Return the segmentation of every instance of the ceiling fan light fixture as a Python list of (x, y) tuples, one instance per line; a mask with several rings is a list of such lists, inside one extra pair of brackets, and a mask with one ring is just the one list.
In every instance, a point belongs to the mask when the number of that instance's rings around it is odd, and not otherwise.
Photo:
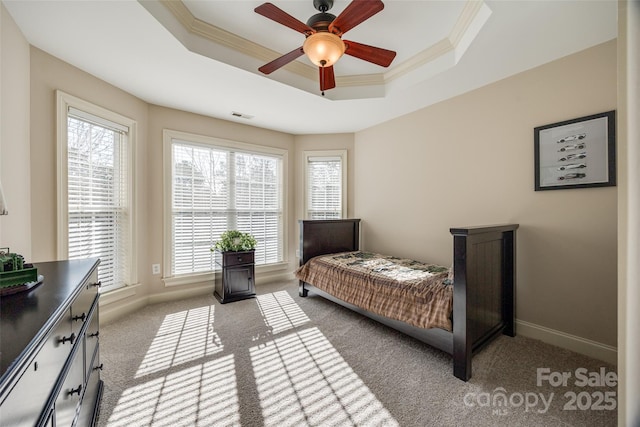
[(320, 67), (328, 67), (333, 65), (344, 53), (346, 49), (344, 43), (340, 37), (332, 33), (326, 32), (317, 32), (307, 37), (303, 45), (304, 52), (313, 64)]

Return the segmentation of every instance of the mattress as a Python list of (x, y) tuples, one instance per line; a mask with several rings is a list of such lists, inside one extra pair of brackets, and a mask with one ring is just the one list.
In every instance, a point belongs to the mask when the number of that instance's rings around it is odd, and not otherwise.
[(344, 301), (376, 314), (422, 328), (439, 328), (452, 331), (451, 317), (453, 292), (451, 268), (402, 258), (361, 251), (355, 251), (320, 256), (313, 258), (296, 270), (295, 277)]

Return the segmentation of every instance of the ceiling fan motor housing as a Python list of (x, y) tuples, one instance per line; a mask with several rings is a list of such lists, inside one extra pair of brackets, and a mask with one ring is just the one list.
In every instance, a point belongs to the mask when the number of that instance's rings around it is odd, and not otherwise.
[(332, 0), (313, 0), (314, 9), (315, 8), (321, 12), (325, 12), (331, 9), (333, 5), (334, 1)]
[(319, 32), (323, 31), (328, 32), (329, 24), (335, 20), (336, 16), (332, 14), (324, 12), (320, 12), (310, 17), (307, 22), (307, 25), (311, 27), (315, 30)]

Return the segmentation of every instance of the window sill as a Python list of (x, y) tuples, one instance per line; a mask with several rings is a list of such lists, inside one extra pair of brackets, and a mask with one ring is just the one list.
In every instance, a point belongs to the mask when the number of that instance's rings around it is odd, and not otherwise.
[(134, 284), (120, 287), (108, 290), (104, 292), (100, 292), (100, 305), (106, 305), (125, 299), (135, 296), (137, 294), (137, 290), (140, 286), (140, 284)]
[[(164, 278), (162, 279), (165, 287), (169, 287), (187, 285), (206, 282), (211, 282), (215, 280), (215, 274), (219, 274), (220, 270), (219, 270), (195, 274), (188, 274), (177, 276)], [(289, 264), (285, 262), (255, 266), (255, 272), (256, 276), (262, 274), (271, 273), (281, 271), (285, 271), (289, 268)]]

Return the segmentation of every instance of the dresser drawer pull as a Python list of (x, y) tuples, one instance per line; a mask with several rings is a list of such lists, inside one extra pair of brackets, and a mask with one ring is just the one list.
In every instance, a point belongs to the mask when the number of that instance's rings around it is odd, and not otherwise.
[(99, 336), (99, 331), (98, 331), (94, 333), (90, 333), (88, 336), (91, 338), (96, 337), (94, 338), (98, 338)]
[(64, 344), (68, 341), (71, 344), (75, 343), (76, 335), (77, 334), (73, 333), (68, 337), (62, 337), (59, 341), (59, 343)]
[(102, 371), (103, 369), (103, 363), (102, 363), (99, 365), (94, 367), (93, 370), (98, 370)]
[(93, 283), (89, 286), (96, 287), (100, 287), (101, 285), (101, 281), (97, 281), (99, 282)]
[(69, 396), (72, 396), (77, 393), (79, 397), (82, 390), (82, 385), (79, 385), (76, 389), (72, 389), (68, 392)]
[(81, 320), (83, 323), (86, 318), (86, 313), (82, 313), (82, 315), (75, 316), (74, 315), (72, 319), (75, 321)]

